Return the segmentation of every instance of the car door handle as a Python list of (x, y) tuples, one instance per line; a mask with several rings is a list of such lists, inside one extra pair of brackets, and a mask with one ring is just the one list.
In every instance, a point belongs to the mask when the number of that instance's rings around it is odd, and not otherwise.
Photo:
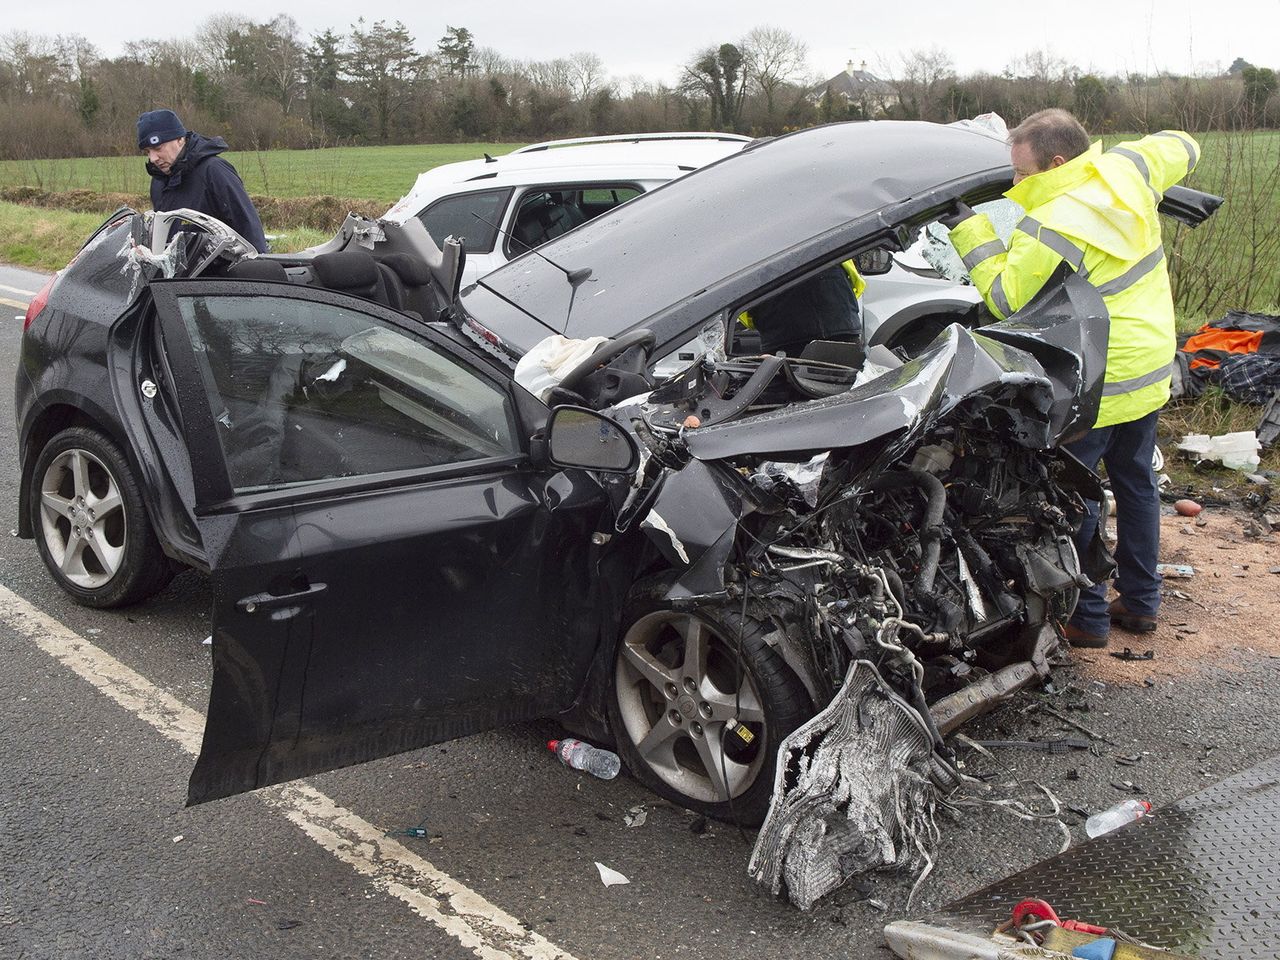
[(308, 584), (303, 590), (280, 595), (267, 593), (258, 594), (243, 598), (237, 601), (236, 606), (245, 613), (253, 613), (260, 609), (270, 609), (293, 605), (318, 595), (328, 589), (327, 585), (323, 583)]

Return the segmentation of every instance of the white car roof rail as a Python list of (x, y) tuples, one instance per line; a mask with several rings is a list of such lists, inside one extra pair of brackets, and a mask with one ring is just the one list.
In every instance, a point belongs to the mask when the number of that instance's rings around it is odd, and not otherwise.
[(511, 154), (518, 154), (591, 144), (618, 143), (645, 141), (708, 140), (730, 142), (749, 142), (753, 139), (748, 136), (728, 133), (689, 131), (687, 132), (665, 132), (599, 136), (548, 141), (529, 145), (515, 150)]

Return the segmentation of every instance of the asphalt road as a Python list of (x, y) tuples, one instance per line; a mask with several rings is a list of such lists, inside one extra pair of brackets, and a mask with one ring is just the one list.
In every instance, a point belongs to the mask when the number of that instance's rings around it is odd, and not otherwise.
[[(916, 916), (1056, 852), (1061, 836), (1053, 825), (1016, 819), (973, 792), (943, 822), (936, 867), (908, 909), (909, 877), (886, 875), (841, 890), (805, 914), (756, 887), (745, 873), (751, 838), (719, 823), (700, 833), (693, 816), (662, 803), (626, 777), (606, 783), (563, 769), (542, 746), (558, 728), (550, 722), (518, 726), (316, 777), (303, 784), (184, 809), (185, 789), (209, 684), (207, 583), (189, 572), (150, 602), (124, 611), (92, 612), (69, 602), (45, 575), (32, 542), (0, 537), (0, 913), (0, 956), (28, 958), (220, 956), (226, 958), (395, 957), (666, 958), (883, 958), (881, 927), (892, 918)], [(1111, 781), (1130, 779), (1158, 806), (1253, 764), (1280, 744), (1280, 660), (1239, 653), (1233, 662), (1152, 686), (1093, 686), (1087, 696), (1094, 709), (1079, 716), (1114, 740), (1093, 754), (1053, 757), (1011, 753), (970, 766), (996, 775), (994, 796), (1046, 800), (1029, 781), (1041, 782), (1065, 803), (1096, 810), (1121, 798)], [(969, 732), (1015, 739), (1069, 732), (1023, 696)], [(0, 508), (7, 530), (16, 528), (17, 475), (11, 390), (0, 389), (0, 419), (10, 440), (0, 445)], [(44, 280), (39, 275), (0, 266), (0, 300), (13, 316)], [(0, 384), (13, 383), (22, 324), (0, 323)], [(601, 861), (631, 879), (627, 886), (603, 886), (593, 862)], [(623, 816), (643, 804), (645, 824), (629, 828)], [(425, 838), (383, 836), (421, 823)], [(1083, 838), (1079, 815), (1064, 813), (1077, 843)], [(1138, 766), (1117, 767), (1115, 756), (1141, 754)], [(1067, 669), (1056, 684), (1084, 683)]]

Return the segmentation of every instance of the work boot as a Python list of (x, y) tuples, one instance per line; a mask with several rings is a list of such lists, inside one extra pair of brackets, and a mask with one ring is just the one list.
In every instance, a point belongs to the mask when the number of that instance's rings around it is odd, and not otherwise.
[(1133, 614), (1124, 606), (1122, 598), (1117, 598), (1108, 605), (1108, 611), (1112, 624), (1126, 631), (1139, 634), (1154, 632), (1157, 627), (1156, 617), (1148, 615)]
[(1063, 631), (1065, 638), (1072, 647), (1083, 648), (1105, 648), (1108, 643), (1108, 637), (1104, 634), (1100, 635), (1086, 632), (1068, 622)]

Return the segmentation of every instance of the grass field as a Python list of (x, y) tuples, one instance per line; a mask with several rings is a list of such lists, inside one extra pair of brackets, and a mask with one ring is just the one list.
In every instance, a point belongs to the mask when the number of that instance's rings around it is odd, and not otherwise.
[[(393, 202), (405, 194), (419, 173), (445, 163), (480, 158), (485, 151), (493, 155), (509, 152), (522, 144), (467, 143), (376, 147), (349, 147), (309, 150), (233, 151), (223, 154), (237, 169), (250, 193), (287, 197), (330, 195)], [(146, 193), (150, 182), (139, 154), (125, 156), (52, 160), (0, 161), (0, 186), (33, 186), (50, 191), (89, 189), (101, 192)]]

